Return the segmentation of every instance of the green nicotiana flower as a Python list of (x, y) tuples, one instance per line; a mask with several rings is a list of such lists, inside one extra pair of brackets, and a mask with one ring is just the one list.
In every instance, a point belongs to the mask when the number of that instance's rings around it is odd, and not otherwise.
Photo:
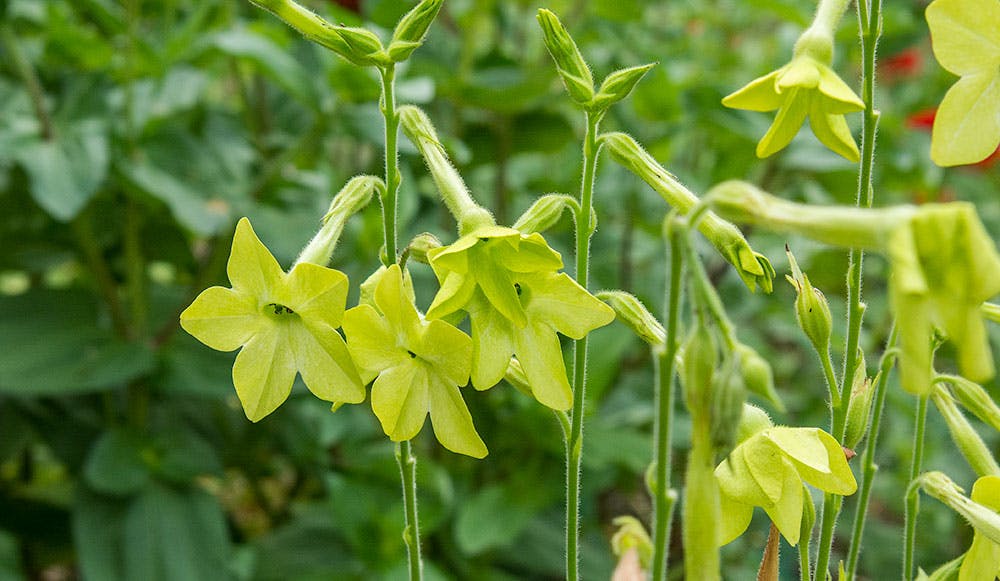
[(525, 236), (516, 230), (497, 226), (483, 226), (451, 245), (429, 252), (430, 262), (442, 286), (428, 311), (428, 317), (439, 318), (460, 310), (468, 311), (471, 320), (473, 348), (472, 383), (478, 390), (488, 389), (502, 379), (512, 356), (516, 354), (537, 400), (550, 408), (563, 410), (572, 407), (572, 391), (567, 378), (557, 331), (578, 340), (594, 329), (610, 323), (614, 318), (614, 311), (594, 297), (564, 273), (556, 273), (562, 266), (562, 259), (537, 233)]
[(757, 146), (756, 153), (761, 158), (767, 157), (786, 147), (796, 135), (807, 116), (814, 134), (825, 145), (838, 154), (852, 161), (859, 161), (859, 152), (844, 115), (864, 109), (864, 104), (848, 85), (830, 68), (830, 61), (817, 58), (803, 51), (781, 68), (753, 81), (741, 89), (724, 98), (722, 102), (727, 107), (763, 112), (778, 110), (776, 118)]
[(386, 434), (394, 441), (411, 440), (421, 429), (429, 412), (434, 433), (441, 444), (451, 451), (479, 458), (487, 456), (487, 448), (477, 433), (459, 388), (469, 382), (472, 342), (465, 333), (441, 320), (424, 320), (414, 305), (412, 287), (398, 265), (392, 265), (379, 276), (371, 304), (362, 304), (347, 311), (344, 316), (343, 327), (348, 339), (348, 348), (357, 362), (365, 383), (375, 380), (372, 390), (372, 407)]
[(994, 367), (985, 327), (980, 312), (982, 303), (1000, 292), (1000, 259), (993, 241), (978, 218), (975, 207), (967, 203), (929, 204), (920, 207), (909, 220), (894, 228), (889, 238), (888, 253), (892, 266), (890, 295), (900, 333), (901, 347), (900, 367), (902, 385), (911, 393), (924, 394), (929, 392), (933, 375), (931, 338), (935, 326), (941, 329), (957, 347), (958, 363), (963, 375), (975, 381), (982, 381), (994, 376)]
[(720, 545), (729, 543), (743, 533), (749, 525), (754, 506), (761, 506), (790, 544), (796, 545), (799, 539), (805, 501), (811, 503), (804, 482), (827, 492), (842, 495), (853, 494), (858, 488), (841, 446), (832, 436), (817, 428), (767, 427), (746, 438), (731, 453), (714, 471), (720, 487), (721, 512), (723, 518), (720, 530)]
[(247, 417), (256, 422), (272, 412), (288, 398), (295, 376), (299, 372), (310, 391), (321, 399), (332, 402), (360, 403), (365, 397), (365, 390), (342, 337), (336, 330), (343, 316), (348, 290), (348, 278), (341, 272), (311, 263), (299, 263), (286, 274), (256, 235), (247, 219), (238, 222), (227, 270), (233, 288), (213, 287), (204, 290), (181, 315), (180, 322), (184, 329), (209, 347), (222, 351), (232, 351), (241, 347), (233, 368), (233, 381)]
[[(963, 560), (959, 573), (959, 581), (972, 581), (1000, 577), (1000, 543), (991, 539), (977, 528), (973, 537), (973, 541)], [(995, 512), (1000, 512), (1000, 477), (991, 475), (979, 478), (973, 486), (971, 494), (971, 500)]]
[(944, 69), (961, 77), (947, 92), (936, 114), (932, 133), (931, 156), (937, 165), (948, 166), (974, 163), (984, 159), (996, 150), (1000, 140), (1000, 4), (995, 0), (936, 0), (927, 7), (926, 16), (932, 38), (932, 45), (936, 58)]

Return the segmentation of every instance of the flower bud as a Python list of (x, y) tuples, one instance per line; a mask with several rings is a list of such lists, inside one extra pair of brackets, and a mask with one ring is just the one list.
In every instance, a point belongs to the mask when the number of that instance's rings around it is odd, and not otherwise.
[(820, 355), (824, 356), (829, 352), (830, 340), (832, 329), (832, 317), (828, 303), (822, 292), (812, 286), (807, 276), (800, 269), (792, 253), (786, 246), (786, 252), (788, 256), (793, 275), (786, 277), (798, 292), (795, 304), (796, 317), (800, 327), (809, 339), (813, 346)]
[(581, 106), (587, 106), (594, 97), (594, 83), (592, 75), (577, 46), (555, 14), (545, 9), (540, 9), (537, 15), (537, 19), (542, 29), (544, 42), (550, 54), (556, 63), (557, 69), (571, 98)]
[(745, 386), (748, 391), (755, 394), (772, 403), (778, 411), (785, 412), (785, 407), (774, 387), (773, 373), (770, 364), (753, 349), (745, 344), (737, 344), (736, 353), (739, 357)]
[(653, 546), (649, 535), (640, 521), (631, 515), (614, 517), (612, 524), (617, 528), (611, 539), (611, 543), (614, 555), (621, 558), (630, 550), (635, 550), (638, 554), (640, 567), (648, 571), (653, 552)]
[(939, 384), (932, 389), (931, 398), (944, 419), (953, 440), (974, 471), (981, 476), (992, 474), (1000, 476), (1000, 468), (986, 444), (958, 408), (948, 391)]
[(943, 376), (952, 386), (952, 393), (962, 406), (995, 430), (1000, 431), (1000, 408), (991, 398), (981, 385), (959, 376)]
[(984, 302), (980, 307), (982, 316), (986, 319), (995, 323), (1000, 323), (1000, 305), (987, 302)]
[(737, 443), (741, 443), (762, 430), (773, 427), (773, 423), (767, 413), (762, 409), (749, 403), (745, 403), (742, 410), (737, 433)]
[(609, 305), (615, 312), (617, 319), (624, 323), (640, 338), (653, 347), (664, 347), (666, 340), (666, 334), (662, 325), (634, 295), (623, 291), (604, 291), (594, 294), (597, 298)]
[[(1000, 514), (964, 496), (963, 489), (958, 486), (944, 473), (936, 471), (931, 471), (920, 476), (918, 480), (924, 491), (945, 504), (960, 514), (975, 528), (977, 532), (984, 535), (994, 543), (1000, 544)], [(995, 480), (998, 476), (988, 476), (977, 480), (977, 487), (984, 481), (995, 486)]]
[(516, 358), (512, 358), (505, 373), (504, 378), (508, 383), (514, 387), (520, 392), (530, 398), (535, 398), (533, 391), (521, 364)]
[(365, 207), (369, 202), (374, 192), (385, 188), (381, 179), (373, 176), (361, 175), (353, 178), (335, 195), (327, 212), (322, 219), (322, 227), (301, 252), (295, 263), (310, 263), (327, 266), (348, 218)]
[(429, 251), (442, 247), (442, 243), (435, 235), (428, 232), (424, 232), (414, 237), (407, 246), (410, 258), (418, 262), (425, 264), (429, 264), (429, 260), (427, 255)]
[(396, 62), (404, 61), (422, 44), (427, 31), (439, 12), (443, 0), (423, 0), (400, 20), (395, 29), (388, 51), (390, 59)]
[(249, 0), (255, 5), (270, 12), (288, 24), (309, 39), (331, 50), (350, 61), (363, 66), (369, 63), (355, 61), (352, 55), (350, 47), (336, 31), (336, 27), (306, 8), (291, 0)]
[(739, 358), (732, 356), (728, 357), (721, 370), (713, 376), (712, 401), (711, 432), (712, 442), (715, 449), (726, 454), (732, 449), (736, 441), (738, 429), (746, 398), (746, 393)]
[(593, 111), (602, 111), (607, 109), (613, 104), (626, 98), (646, 73), (654, 67), (655, 63), (621, 69), (610, 74), (606, 77), (596, 95), (587, 108)]
[(843, 445), (853, 450), (864, 437), (868, 428), (868, 420), (874, 393), (874, 387), (880, 379), (878, 375), (874, 378), (868, 378), (865, 371), (863, 354), (859, 353), (857, 366), (852, 385), (848, 407), (846, 429)]
[(563, 194), (547, 194), (538, 198), (529, 209), (521, 215), (512, 227), (527, 235), (537, 232), (543, 232), (557, 223), (567, 207), (576, 210), (579, 206), (578, 202), (570, 196)]
[(716, 345), (711, 333), (704, 325), (699, 325), (691, 331), (685, 343), (681, 357), (683, 363), (681, 375), (686, 405), (692, 414), (704, 414), (709, 412), (711, 400), (712, 380), (717, 361)]
[(337, 26), (333, 28), (341, 37), (349, 48), (347, 58), (356, 64), (367, 65), (388, 65), (390, 61), (378, 36), (366, 29), (362, 28)]

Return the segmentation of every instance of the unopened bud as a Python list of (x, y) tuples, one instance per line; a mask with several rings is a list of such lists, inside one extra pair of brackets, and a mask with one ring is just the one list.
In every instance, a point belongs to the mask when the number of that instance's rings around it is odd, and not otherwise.
[(737, 433), (737, 443), (741, 443), (762, 430), (773, 427), (773, 423), (767, 413), (763, 409), (751, 404), (745, 403), (742, 410)]
[(713, 446), (719, 451), (726, 455), (732, 449), (736, 441), (738, 428), (746, 398), (746, 391), (738, 357), (729, 356), (722, 368), (713, 378), (712, 399), (711, 434)]
[(434, 235), (428, 232), (424, 232), (414, 237), (408, 245), (409, 257), (416, 261), (425, 264), (430, 264), (427, 255), (429, 251), (442, 247), (441, 241)]
[(795, 308), (797, 320), (800, 327), (809, 339), (813, 346), (820, 355), (824, 356), (829, 352), (830, 338), (832, 331), (832, 317), (828, 302), (821, 291), (812, 286), (807, 276), (801, 271), (790, 250), (785, 249), (788, 256), (793, 275), (786, 277), (796, 289), (798, 294), (795, 303)]
[(596, 297), (610, 306), (615, 312), (616, 318), (627, 326), (638, 336), (648, 344), (654, 347), (661, 347), (665, 345), (666, 339), (666, 334), (662, 325), (634, 295), (623, 291), (603, 291), (596, 293)]
[(537, 232), (543, 232), (557, 223), (566, 208), (576, 209), (580, 206), (575, 199), (565, 194), (547, 194), (538, 198), (527, 211), (521, 215), (512, 227), (527, 235)]
[(865, 369), (863, 355), (859, 354), (858, 363), (852, 384), (847, 416), (844, 444), (847, 448), (854, 449), (864, 437), (868, 428), (868, 420), (874, 394), (874, 387), (879, 380), (879, 376), (868, 378)]
[(944, 419), (953, 440), (973, 470), (981, 476), (990, 475), (1000, 475), (1000, 468), (989, 449), (980, 436), (958, 408), (947, 389), (937, 384), (931, 394), (931, 398)]
[(389, 57), (395, 62), (400, 62), (407, 59), (413, 51), (422, 44), (427, 31), (439, 12), (443, 0), (423, 0), (400, 20), (395, 29), (388, 51)]
[(594, 111), (602, 111), (607, 109), (613, 104), (626, 98), (646, 73), (654, 67), (655, 63), (622, 69), (613, 72), (606, 77), (588, 108)]
[(753, 349), (745, 344), (737, 344), (736, 353), (739, 357), (745, 386), (748, 391), (755, 394), (768, 401), (780, 412), (785, 411), (785, 407), (774, 387), (773, 373), (770, 364)]
[(523, 394), (534, 399), (533, 391), (521, 364), (516, 358), (512, 357), (504, 376), (505, 380)]
[[(1000, 515), (989, 508), (968, 498), (963, 494), (964, 490), (957, 485), (944, 473), (936, 471), (932, 471), (923, 474), (919, 478), (920, 485), (926, 493), (942, 502), (964, 517), (970, 525), (994, 543), (1000, 544)], [(977, 480), (977, 489), (982, 481), (984, 487), (991, 488), (996, 491), (1000, 485), (1000, 477), (994, 476), (988, 476)]]
[(630, 550), (635, 550), (638, 555), (642, 570), (648, 570), (652, 556), (653, 550), (652, 542), (645, 528), (639, 520), (632, 516), (618, 516), (613, 519), (612, 523), (617, 529), (610, 540), (614, 555), (621, 558)]
[(682, 356), (683, 366), (681, 375), (686, 405), (692, 414), (704, 414), (709, 412), (711, 399), (712, 380), (717, 361), (716, 345), (711, 333), (704, 325), (699, 325), (691, 331), (685, 343)]
[(322, 219), (322, 227), (301, 252), (294, 264), (311, 263), (323, 266), (327, 265), (338, 242), (348, 218), (366, 206), (369, 202), (374, 192), (384, 188), (382, 180), (374, 176), (363, 175), (352, 178), (334, 197), (327, 212)]
[(572, 99), (583, 107), (589, 104), (594, 97), (593, 77), (577, 46), (555, 14), (548, 10), (540, 9), (536, 17), (542, 29), (544, 42), (550, 54), (556, 63), (557, 69)]
[(367, 65), (377, 65), (384, 66), (391, 63), (378, 36), (366, 29), (362, 28), (337, 26), (333, 29), (339, 34), (346, 44), (349, 52), (347, 58), (356, 64)]
[(989, 425), (995, 430), (1000, 431), (1000, 409), (982, 386), (963, 377), (955, 375), (948, 375), (941, 378), (952, 385), (952, 391), (956, 399), (963, 407), (985, 423)]

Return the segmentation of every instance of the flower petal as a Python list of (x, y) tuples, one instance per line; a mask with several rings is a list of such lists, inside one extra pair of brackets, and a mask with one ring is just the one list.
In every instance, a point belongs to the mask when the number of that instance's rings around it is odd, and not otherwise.
[(805, 482), (823, 491), (845, 496), (857, 491), (857, 483), (849, 466), (842, 446), (829, 434), (817, 428), (772, 428), (764, 431), (765, 437), (772, 441), (784, 452), (794, 465), (798, 473)]
[(948, 71), (961, 76), (972, 73), (983, 72), (991, 68), (995, 69), (1000, 59), (1000, 5), (994, 0), (936, 0), (927, 7), (926, 16), (931, 34), (933, 51), (939, 63)]
[[(753, 476), (746, 455), (748, 448), (754, 449), (753, 439), (748, 439), (749, 446), (741, 444), (734, 449), (726, 459), (717, 466), (715, 473), (721, 493), (735, 501), (751, 505), (759, 506), (773, 503), (773, 501), (759, 484)], [(781, 466), (780, 458), (776, 458), (774, 466)]]
[(465, 385), (469, 380), (472, 357), (472, 340), (464, 332), (449, 324), (439, 320), (433, 320), (426, 324), (419, 338), (411, 344), (411, 348), (417, 356), (431, 364), (435, 373), (440, 374), (454, 385)]
[(966, 553), (959, 571), (958, 581), (978, 581), (996, 579), (1000, 574), (1000, 545), (989, 540), (985, 535), (975, 534), (971, 546)]
[(949, 89), (937, 110), (932, 131), (931, 157), (935, 163), (941, 166), (951, 166), (980, 162), (994, 152), (1000, 143), (1000, 61), (992, 69), (982, 73), (964, 76)]
[(580, 339), (593, 330), (611, 323), (615, 318), (614, 310), (592, 295), (565, 273), (547, 273), (527, 276), (517, 279), (522, 286), (522, 299), (526, 304), (530, 319), (544, 322), (560, 332), (574, 339)]
[(256, 235), (248, 219), (244, 217), (238, 222), (227, 267), (228, 276), (234, 289), (245, 294), (263, 299), (261, 303), (284, 299), (276, 295), (280, 290), (285, 274), (276, 260)]
[(496, 310), (512, 321), (518, 328), (526, 324), (526, 316), (509, 273), (502, 264), (484, 260), (473, 268), (476, 280), (483, 293)]
[(783, 95), (784, 99), (774, 121), (767, 132), (760, 141), (756, 149), (756, 155), (761, 158), (770, 156), (787, 146), (797, 134), (809, 111), (807, 95), (801, 94), (802, 89), (792, 88)]
[(829, 114), (845, 114), (864, 110), (865, 106), (861, 99), (830, 67), (821, 64), (818, 68), (821, 80), (818, 89), (827, 98), (821, 100), (823, 110)]
[(527, 325), (514, 334), (514, 351), (521, 364), (536, 399), (545, 406), (558, 410), (567, 410), (572, 407), (573, 393), (568, 381), (560, 343), (555, 331), (546, 324), (535, 320), (529, 320)]
[(286, 325), (270, 324), (264, 326), (244, 347), (237, 356), (233, 369), (233, 380), (238, 395), (248, 419), (255, 423), (272, 412), (286, 400), (290, 393), (296, 373), (295, 361), (288, 342)]
[(476, 288), (475, 279), (467, 274), (462, 274), (455, 271), (444, 271), (444, 277), (441, 281), (441, 285), (426, 313), (427, 318), (438, 319), (464, 308), (470, 300)]
[(720, 493), (720, 513), (722, 516), (719, 528), (719, 545), (723, 546), (733, 541), (745, 532), (752, 520), (753, 506), (731, 499), (724, 493)]
[(836, 153), (853, 162), (858, 162), (860, 158), (860, 153), (843, 115), (837, 114), (827, 114), (815, 108), (809, 117), (811, 129), (820, 142)]
[(309, 263), (300, 263), (293, 268), (286, 280), (286, 286), (288, 293), (288, 306), (304, 320), (321, 321), (333, 328), (339, 328), (346, 303), (349, 286), (347, 276), (339, 271)]
[(404, 286), (402, 271), (397, 264), (393, 264), (387, 270), (380, 280), (375, 292), (375, 303), (395, 333), (407, 337), (415, 337), (419, 334), (420, 318), (412, 301)]
[(487, 448), (475, 429), (471, 415), (458, 388), (448, 378), (431, 371), (428, 375), (430, 399), (430, 414), (433, 431), (439, 442), (450, 451), (482, 459), (488, 454)]
[(491, 388), (503, 378), (514, 352), (513, 333), (512, 323), (488, 303), (481, 293), (478, 293), (469, 306), (473, 344), (471, 379), (477, 391)]
[(811, 57), (803, 56), (798, 56), (781, 69), (775, 84), (777, 91), (782, 94), (787, 90), (802, 89), (813, 89), (819, 86), (821, 79), (820, 69), (823, 65)]
[(778, 503), (784, 491), (784, 484), (788, 479), (789, 473), (795, 474), (794, 467), (782, 456), (780, 449), (767, 439), (762, 437), (755, 437), (747, 441), (752, 444), (743, 446), (746, 455), (750, 473), (756, 483), (766, 495), (769, 501), (760, 505)]
[(295, 358), (296, 366), (307, 387), (314, 395), (323, 400), (332, 402), (359, 403), (365, 400), (366, 392), (343, 339), (334, 328), (324, 325), (290, 324), (288, 329), (291, 348)]
[(360, 305), (345, 312), (342, 324), (348, 343), (348, 348), (361, 374), (362, 381), (366, 384), (387, 368), (398, 366), (408, 361), (409, 357), (405, 348), (397, 344), (397, 337), (385, 319), (380, 316), (374, 308), (368, 305)]
[(375, 381), (372, 390), (372, 403), (373, 411), (380, 421), (384, 431), (394, 442), (412, 439), (422, 429), (430, 404), (427, 372), (423, 365), (412, 360), (382, 372)]
[(497, 261), (510, 271), (519, 273), (549, 271), (556, 271), (563, 267), (561, 255), (550, 247), (540, 233), (533, 233), (522, 238), (516, 248), (511, 246), (497, 246), (493, 251)]
[(776, 88), (776, 81), (778, 76), (783, 71), (779, 69), (752, 81), (742, 88), (724, 98), (721, 103), (727, 107), (746, 110), (765, 112), (774, 110), (780, 107), (782, 103), (782, 99)]
[[(793, 471), (785, 476), (784, 491), (777, 503), (763, 507), (780, 532), (792, 546), (796, 545), (799, 539), (801, 531), (801, 521), (803, 512), (804, 492), (803, 485)], [(809, 502), (813, 501), (810, 496)]]
[(194, 301), (181, 313), (180, 322), (183, 329), (209, 347), (221, 351), (232, 351), (247, 343), (260, 328), (262, 321), (256, 300), (251, 296), (229, 289), (216, 286), (202, 291)]

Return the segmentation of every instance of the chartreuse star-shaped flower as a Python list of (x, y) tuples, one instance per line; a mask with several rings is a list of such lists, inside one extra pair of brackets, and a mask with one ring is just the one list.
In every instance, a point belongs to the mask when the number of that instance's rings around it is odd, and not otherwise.
[[(959, 573), (959, 581), (972, 581), (1000, 577), (1000, 542), (990, 538), (977, 528), (973, 537), (973, 541), (963, 560)], [(1000, 477), (990, 475), (979, 478), (973, 486), (971, 494), (971, 500), (995, 512), (1000, 512)]]
[(925, 394), (930, 390), (932, 375), (932, 337), (934, 326), (940, 328), (957, 347), (958, 363), (963, 375), (974, 381), (982, 381), (994, 376), (994, 366), (985, 326), (980, 313), (982, 303), (1000, 292), (1000, 256), (993, 241), (979, 219), (974, 206), (968, 203), (925, 204), (907, 221), (893, 229), (888, 241), (888, 252), (892, 265), (890, 295), (900, 333), (902, 351), (900, 361), (902, 386), (912, 393)]
[(419, 433), (429, 413), (435, 436), (444, 447), (454, 452), (480, 458), (487, 456), (487, 448), (476, 431), (470, 414), (459, 390), (469, 379), (473, 343), (465, 333), (441, 320), (425, 320), (414, 306), (412, 288), (398, 265), (392, 265), (381, 274), (374, 292), (373, 304), (362, 304), (347, 311), (344, 316), (343, 327), (348, 339), (348, 347), (358, 365), (365, 383), (375, 380), (372, 390), (372, 407), (386, 434), (394, 441), (410, 440)]
[(807, 116), (814, 135), (825, 145), (838, 154), (854, 162), (859, 160), (859, 151), (845, 119), (845, 114), (864, 110), (864, 104), (848, 85), (831, 69), (829, 61), (825, 62), (809, 54), (798, 54), (785, 66), (753, 81), (741, 89), (724, 98), (722, 102), (727, 107), (763, 112), (778, 110), (775, 120), (756, 148), (757, 156), (763, 158), (772, 155), (787, 146), (796, 135)]
[(1000, 4), (995, 0), (935, 0), (926, 8), (926, 17), (930, 29), (934, 54), (942, 67), (960, 78), (947, 92), (937, 111), (932, 132), (931, 157), (940, 166), (950, 166), (980, 162), (994, 152), (1000, 143)]
[(749, 525), (754, 506), (761, 506), (790, 544), (796, 545), (799, 539), (805, 499), (809, 498), (804, 483), (834, 494), (845, 495), (853, 494), (858, 488), (841, 446), (832, 436), (817, 428), (779, 427), (765, 427), (743, 440), (714, 471), (720, 488), (721, 513), (724, 517), (720, 529), (720, 545), (727, 544), (742, 534)]
[(461, 309), (468, 312), (471, 320), (473, 346), (472, 383), (479, 390), (489, 389), (502, 379), (512, 356), (516, 354), (538, 401), (551, 408), (563, 410), (572, 407), (572, 392), (567, 378), (557, 331), (577, 340), (614, 319), (614, 312), (566, 275), (557, 272), (562, 266), (561, 256), (549, 247), (539, 234), (524, 235), (513, 229), (496, 226), (483, 226), (451, 245), (429, 253), (431, 264), (442, 286), (427, 313), (430, 318), (442, 317)]
[(242, 347), (233, 367), (233, 382), (247, 417), (256, 422), (269, 414), (288, 398), (295, 376), (299, 373), (310, 391), (321, 399), (332, 402), (360, 403), (365, 397), (365, 390), (342, 337), (336, 330), (343, 315), (348, 289), (348, 278), (341, 272), (311, 263), (300, 263), (286, 274), (256, 235), (247, 219), (243, 218), (238, 223), (227, 268), (232, 288), (212, 287), (202, 292), (180, 316), (181, 327), (212, 349), (231, 351)]

